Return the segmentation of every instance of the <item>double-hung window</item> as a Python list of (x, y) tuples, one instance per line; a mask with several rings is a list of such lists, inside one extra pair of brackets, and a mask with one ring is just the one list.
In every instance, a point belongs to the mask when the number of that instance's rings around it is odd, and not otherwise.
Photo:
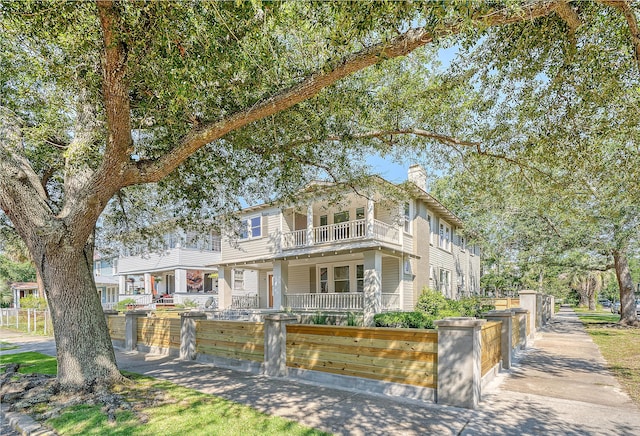
[(440, 232), (440, 236), (439, 247), (445, 250), (450, 251), (451, 229), (449, 225), (442, 221), (441, 220), (439, 228)]
[(234, 284), (233, 289), (236, 290), (243, 290), (244, 288), (244, 270), (237, 269), (233, 271)]
[(261, 216), (255, 216), (243, 220), (242, 225), (241, 239), (247, 239), (258, 238), (262, 236), (261, 233), (262, 227)]
[(364, 266), (365, 265), (361, 264), (360, 265), (356, 265), (356, 272), (357, 292), (363, 292), (364, 290)]
[(411, 229), (411, 210), (410, 203), (405, 203), (404, 208), (404, 232), (409, 233), (410, 233)]
[(337, 293), (344, 293), (350, 291), (349, 270), (349, 266), (338, 266), (334, 268), (334, 291)]

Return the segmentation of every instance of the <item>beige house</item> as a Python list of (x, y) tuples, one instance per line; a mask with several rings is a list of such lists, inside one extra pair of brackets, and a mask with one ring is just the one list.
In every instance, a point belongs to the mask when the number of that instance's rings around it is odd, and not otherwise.
[(425, 191), (426, 173), (420, 166), (413, 166), (409, 169), (410, 193), (400, 197), (388, 194), (391, 183), (381, 179), (356, 193), (351, 189), (342, 190), (334, 185), (314, 184), (300, 194), (300, 202), (286, 206), (265, 204), (244, 209), (241, 214), (242, 227), (239, 237), (222, 238), (218, 271), (219, 308), (230, 307), (233, 285), (232, 271), (253, 271), (257, 277), (258, 308), (305, 310), (329, 310), (362, 311), (368, 324), (374, 314), (386, 310), (412, 310), (421, 291), (426, 286), (439, 289), (450, 298), (479, 292), (480, 268), (480, 254), (476, 247), (468, 246), (461, 232), (464, 223)]

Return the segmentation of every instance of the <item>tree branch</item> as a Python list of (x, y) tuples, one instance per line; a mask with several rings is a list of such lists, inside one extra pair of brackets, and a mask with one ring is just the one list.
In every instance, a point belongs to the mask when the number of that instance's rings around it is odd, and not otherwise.
[(638, 70), (640, 73), (640, 28), (638, 24), (638, 19), (631, 5), (632, 1), (626, 0), (600, 0), (602, 3), (615, 8), (622, 12), (627, 22), (631, 36), (631, 42), (634, 48), (635, 59)]
[[(316, 95), (323, 89), (353, 73), (384, 60), (407, 55), (414, 50), (431, 42), (437, 37), (443, 37), (459, 33), (463, 28), (461, 22), (455, 21), (434, 33), (423, 28), (414, 28), (387, 42), (383, 42), (366, 48), (345, 58), (330, 69), (324, 68), (291, 87), (263, 100), (248, 108), (217, 121), (206, 123), (196, 128), (186, 135), (173, 151), (156, 160), (139, 161), (137, 165), (139, 172), (128, 184), (157, 182), (171, 172), (192, 154), (203, 146), (220, 138), (230, 132), (289, 108)], [(538, 1), (528, 4), (515, 14), (508, 7), (488, 14), (474, 17), (473, 24), (480, 27), (504, 25), (533, 19), (547, 15), (553, 11), (557, 1)]]
[(583, 23), (577, 13), (568, 3), (572, 0), (559, 1), (554, 11), (567, 23), (571, 35), (575, 34), (575, 32)]

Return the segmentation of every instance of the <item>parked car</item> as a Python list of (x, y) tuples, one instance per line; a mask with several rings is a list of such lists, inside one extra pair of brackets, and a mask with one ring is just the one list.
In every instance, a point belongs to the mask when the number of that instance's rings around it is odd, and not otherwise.
[(610, 300), (606, 299), (605, 300), (601, 300), (597, 303), (599, 304), (606, 308), (610, 308), (612, 303), (611, 302)]
[(620, 302), (618, 301), (613, 303), (612, 303), (610, 307), (611, 307), (611, 312), (614, 313), (620, 313)]

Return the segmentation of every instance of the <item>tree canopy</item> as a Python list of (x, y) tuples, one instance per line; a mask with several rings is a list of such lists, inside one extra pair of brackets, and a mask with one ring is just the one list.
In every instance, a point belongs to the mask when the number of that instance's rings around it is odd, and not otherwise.
[[(29, 250), (48, 295), (58, 350), (58, 378), (64, 386), (80, 386), (93, 381), (118, 381), (117, 366), (90, 270), (95, 222), (114, 196), (136, 186), (156, 182), (166, 198), (175, 199), (175, 209), (213, 214), (237, 204), (237, 197), (269, 198), (273, 193), (287, 195), (318, 169), (337, 178), (354, 175), (353, 158), (370, 149), (385, 151), (400, 145), (424, 147), (424, 138), (449, 146), (471, 147), (487, 138), (504, 155), (512, 148), (535, 155), (570, 153), (564, 146), (548, 141), (536, 147), (519, 136), (510, 141), (519, 117), (491, 128), (496, 105), (509, 106), (496, 95), (482, 94), (484, 83), (513, 83), (514, 93), (535, 91), (527, 84), (542, 74), (559, 86), (539, 97), (552, 103), (562, 101), (564, 80), (577, 90), (599, 89), (599, 80), (613, 72), (615, 80), (603, 82), (637, 90), (637, 73), (627, 67), (640, 58), (635, 1), (605, 1), (591, 4), (556, 0), (439, 3), (431, 2), (119, 2), (100, 0), (94, 2), (0, 2), (0, 206)], [(470, 87), (461, 87), (465, 79), (441, 82), (451, 90), (437, 105), (433, 96), (446, 88), (429, 86), (418, 76), (401, 92), (391, 72), (409, 77), (410, 70), (400, 62), (387, 71), (384, 66), (425, 46), (440, 47), (455, 43), (479, 48), (476, 68), (467, 75)], [(423, 101), (430, 110), (421, 118), (403, 115)], [(454, 112), (467, 92), (474, 96), (465, 106), (475, 110)], [(581, 80), (594, 70), (594, 80), (574, 81), (573, 68)], [(600, 106), (621, 114), (614, 101)], [(604, 120), (606, 115), (595, 104), (591, 112)], [(611, 142), (625, 138), (625, 126)], [(421, 62), (410, 67), (428, 71)], [(521, 119), (528, 132), (536, 131)]]

